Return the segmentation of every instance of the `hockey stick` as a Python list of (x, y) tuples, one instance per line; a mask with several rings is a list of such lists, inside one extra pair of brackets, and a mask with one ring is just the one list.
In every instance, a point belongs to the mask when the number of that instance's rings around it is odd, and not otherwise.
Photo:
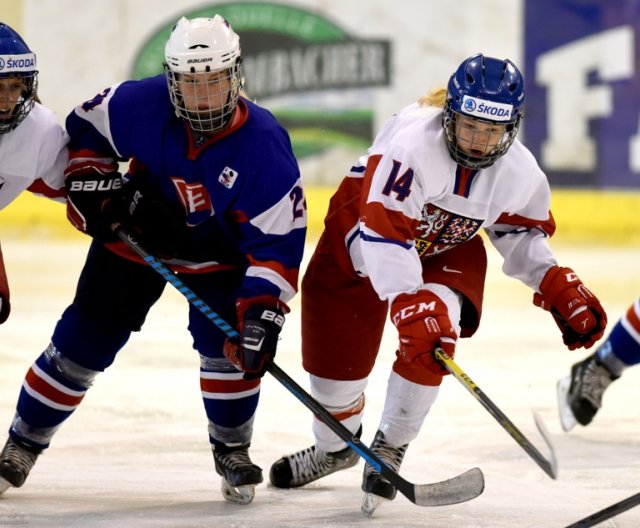
[(589, 528), (598, 524), (630, 509), (640, 504), (640, 492), (599, 511), (581, 520), (566, 527), (567, 528)]
[(557, 462), (554, 450), (545, 426), (538, 414), (534, 412), (534, 418), (536, 425), (550, 452), (550, 460), (546, 459), (538, 450), (521, 432), (513, 423), (486, 395), (454, 361), (451, 357), (440, 348), (436, 348), (434, 352), (436, 358), (444, 367), (450, 373), (474, 396), (508, 433), (529, 455), (547, 475), (553, 479), (557, 479)]
[[(439, 482), (427, 484), (413, 484), (403, 478), (367, 447), (319, 403), (273, 362), (269, 362), (267, 369), (275, 378), (319, 418), (324, 423), (412, 502), (420, 506), (436, 506), (454, 504), (470, 500), (481, 494), (484, 489), (484, 478), (480, 468), (473, 468), (453, 478)], [(141, 246), (138, 241), (121, 226), (114, 226), (114, 233), (167, 281), (186, 297), (189, 302), (198, 309), (224, 333), (230, 338), (238, 338), (239, 334), (156, 257), (152, 255)]]

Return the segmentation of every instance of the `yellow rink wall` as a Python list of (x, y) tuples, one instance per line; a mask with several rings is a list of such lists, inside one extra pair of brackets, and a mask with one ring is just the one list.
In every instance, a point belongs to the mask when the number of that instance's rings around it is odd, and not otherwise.
[[(640, 192), (605, 191), (554, 189), (552, 193), (552, 209), (558, 228), (553, 241), (575, 244), (636, 245), (640, 250)], [(84, 237), (67, 223), (64, 205), (25, 192), (15, 201), (0, 212), (0, 238), (14, 237), (70, 239)], [(335, 189), (331, 187), (311, 187), (306, 189), (309, 223), (309, 239), (316, 239), (321, 232), (329, 200)]]

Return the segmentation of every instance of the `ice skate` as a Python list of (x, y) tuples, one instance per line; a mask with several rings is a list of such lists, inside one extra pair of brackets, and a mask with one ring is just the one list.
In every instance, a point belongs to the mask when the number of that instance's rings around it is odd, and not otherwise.
[(358, 461), (359, 456), (351, 447), (335, 452), (325, 452), (314, 445), (305, 449), (283, 457), (278, 460), (271, 466), (270, 475), (271, 484), (279, 488), (293, 488), (302, 486), (335, 472), (353, 467)]
[(0, 455), (0, 493), (4, 492), (10, 487), (21, 487), (24, 483), (28, 475), (40, 453), (30, 449), (10, 437), (7, 441)]
[[(362, 487), (365, 494), (361, 509), (364, 514), (368, 516), (372, 516), (376, 508), (380, 505), (383, 500), (393, 500), (397, 492), (396, 488), (376, 471), (371, 465), (367, 463), (364, 469)], [(383, 433), (378, 430), (371, 445), (371, 450), (389, 467), (398, 471), (404, 457), (408, 444), (397, 447), (391, 445), (386, 441)]]
[(613, 380), (617, 379), (598, 359), (596, 353), (582, 361), (573, 365), (570, 376), (560, 379), (557, 385), (557, 395), (561, 425), (564, 431), (569, 431), (578, 423), (584, 426), (588, 425), (602, 405), (603, 393)]
[(248, 452), (249, 443), (244, 445), (231, 447), (220, 445), (215, 446), (213, 452), (216, 472), (222, 477), (221, 482), (221, 489), (223, 496), (227, 501), (241, 504), (249, 504), (253, 499), (255, 495), (255, 486), (263, 481), (262, 469), (251, 462)]

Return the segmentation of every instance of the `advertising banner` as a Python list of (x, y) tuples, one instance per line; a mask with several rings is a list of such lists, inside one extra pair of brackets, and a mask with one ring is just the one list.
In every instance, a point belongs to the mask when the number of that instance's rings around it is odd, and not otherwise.
[(527, 83), (527, 97), (524, 135), (526, 142), (555, 186), (640, 189), (640, 0), (525, 0), (524, 31), (525, 75)]

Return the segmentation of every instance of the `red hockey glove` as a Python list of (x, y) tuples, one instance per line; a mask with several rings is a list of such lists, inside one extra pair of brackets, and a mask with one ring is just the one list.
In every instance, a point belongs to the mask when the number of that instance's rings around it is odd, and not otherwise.
[(457, 336), (449, 317), (447, 306), (438, 296), (426, 290), (422, 290), (413, 294), (400, 294), (393, 302), (391, 306), (391, 319), (399, 332), (399, 356), (409, 363), (413, 362), (439, 375), (447, 374), (446, 370), (441, 366), (435, 358), (433, 352), (436, 346), (440, 346), (450, 357), (454, 357)]
[(549, 269), (539, 287), (540, 293), (534, 293), (533, 304), (551, 312), (556, 323), (562, 332), (564, 344), (571, 350), (583, 347), (588, 349), (603, 336), (607, 323), (607, 316), (599, 301), (582, 282), (571, 268), (554, 266)]
[(227, 339), (224, 346), (224, 354), (235, 367), (245, 372), (244, 379), (256, 379), (262, 377), (266, 370), (267, 362), (275, 357), (278, 337), (284, 323), (284, 315), (290, 311), (287, 305), (275, 297), (269, 296), (262, 296), (249, 299), (239, 299), (236, 304), (238, 315), (238, 331), (241, 336), (237, 339)]

